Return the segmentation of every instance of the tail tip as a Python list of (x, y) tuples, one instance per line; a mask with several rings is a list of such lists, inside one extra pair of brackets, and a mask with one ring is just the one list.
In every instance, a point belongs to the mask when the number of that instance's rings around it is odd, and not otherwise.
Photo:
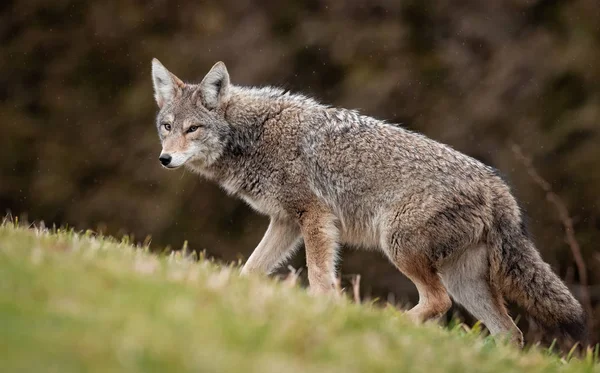
[(587, 318), (586, 314), (582, 311), (576, 315), (569, 319), (564, 321), (559, 324), (559, 329), (562, 334), (571, 338), (575, 341), (577, 341), (584, 345), (587, 343), (588, 334), (587, 325)]

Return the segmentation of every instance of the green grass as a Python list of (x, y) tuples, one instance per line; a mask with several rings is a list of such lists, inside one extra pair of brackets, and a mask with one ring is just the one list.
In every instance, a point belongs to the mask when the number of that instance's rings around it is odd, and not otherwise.
[(2, 372), (371, 372), (551, 372), (600, 371), (591, 351), (585, 358), (568, 361), (543, 351), (533, 350), (523, 352), (458, 328), (451, 331), (436, 325), (415, 326), (396, 310), (353, 304), (350, 300), (312, 297), (293, 284), (259, 277), (240, 278), (238, 268), (220, 266), (207, 260), (193, 261), (181, 256), (158, 257), (126, 243), (91, 235), (20, 228), (7, 224), (0, 226), (0, 364)]

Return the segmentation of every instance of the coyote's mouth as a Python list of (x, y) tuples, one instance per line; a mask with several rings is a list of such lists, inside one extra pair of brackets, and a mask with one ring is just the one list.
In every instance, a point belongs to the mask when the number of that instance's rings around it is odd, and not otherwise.
[(173, 170), (181, 167), (181, 165), (163, 165), (162, 167), (169, 170)]

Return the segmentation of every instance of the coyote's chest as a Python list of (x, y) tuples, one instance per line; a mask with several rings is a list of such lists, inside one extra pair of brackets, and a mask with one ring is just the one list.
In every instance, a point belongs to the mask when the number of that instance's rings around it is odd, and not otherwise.
[(230, 195), (240, 198), (256, 211), (262, 214), (272, 216), (283, 216), (285, 213), (283, 206), (274, 198), (270, 198), (263, 193), (258, 193), (249, 191), (242, 187), (243, 183), (241, 183), (237, 180), (228, 180), (220, 184)]
[(274, 217), (275, 216), (282, 216), (286, 215), (285, 211), (282, 205), (276, 200), (271, 198), (267, 198), (262, 196), (251, 196), (247, 195), (242, 192), (237, 195), (242, 198), (248, 205), (258, 212), (262, 214)]

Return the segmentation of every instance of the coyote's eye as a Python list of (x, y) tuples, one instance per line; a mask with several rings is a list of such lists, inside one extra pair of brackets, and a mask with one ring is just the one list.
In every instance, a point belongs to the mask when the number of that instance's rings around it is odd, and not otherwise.
[(167, 123), (163, 123), (162, 126), (163, 126), (165, 130), (170, 131), (171, 131), (171, 124)]
[(200, 126), (192, 126), (188, 128), (186, 132), (189, 133), (195, 132), (199, 127)]

